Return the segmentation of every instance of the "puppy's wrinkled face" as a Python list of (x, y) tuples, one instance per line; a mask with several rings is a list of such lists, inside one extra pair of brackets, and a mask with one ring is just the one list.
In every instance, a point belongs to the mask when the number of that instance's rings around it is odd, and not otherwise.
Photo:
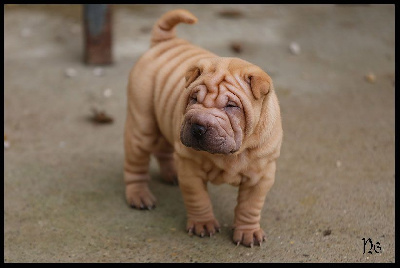
[(186, 83), (187, 105), (185, 111), (183, 122), (181, 126), (180, 137), (183, 144), (188, 147), (198, 150), (206, 151), (213, 154), (229, 154), (237, 152), (240, 148), (247, 133), (252, 129), (254, 122), (254, 113), (253, 104), (269, 91), (271, 83), (269, 76), (258, 67), (240, 59), (236, 58), (208, 58), (201, 60), (195, 65), (190, 68), (186, 75)]

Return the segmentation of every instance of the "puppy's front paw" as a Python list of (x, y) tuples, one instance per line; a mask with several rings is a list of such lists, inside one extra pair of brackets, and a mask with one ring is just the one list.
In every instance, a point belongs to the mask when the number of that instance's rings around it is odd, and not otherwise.
[(156, 203), (156, 199), (151, 192), (148, 187), (147, 183), (134, 183), (126, 185), (126, 199), (128, 203), (132, 208), (141, 209), (150, 209), (154, 208)]
[(241, 229), (240, 227), (234, 229), (233, 238), (233, 242), (238, 245), (242, 244), (249, 247), (254, 247), (252, 246), (257, 245), (261, 246), (262, 242), (266, 240), (266, 237), (264, 232), (261, 228), (249, 229)]
[(213, 235), (217, 232), (220, 232), (220, 226), (217, 220), (213, 218), (214, 219), (203, 221), (197, 221), (190, 219), (187, 221), (187, 225), (186, 229), (189, 235), (191, 235), (195, 234), (201, 237), (207, 236), (206, 235), (211, 237)]

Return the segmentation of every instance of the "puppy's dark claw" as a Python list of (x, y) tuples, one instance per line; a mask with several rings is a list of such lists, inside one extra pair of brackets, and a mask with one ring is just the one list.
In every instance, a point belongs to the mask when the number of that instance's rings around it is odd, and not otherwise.
[(157, 206), (153, 205), (149, 206), (145, 206), (144, 204), (140, 204), (140, 205), (138, 208), (136, 205), (132, 204), (129, 206), (134, 209), (147, 210), (151, 210), (155, 208)]

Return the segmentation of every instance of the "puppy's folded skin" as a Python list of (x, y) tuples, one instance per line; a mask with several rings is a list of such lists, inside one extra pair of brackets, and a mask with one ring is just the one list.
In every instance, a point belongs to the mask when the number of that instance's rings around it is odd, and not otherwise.
[(179, 23), (194, 24), (198, 19), (187, 10), (178, 9), (167, 12), (153, 26), (150, 48), (139, 59), (130, 72), (127, 91), (127, 112), (124, 135), (125, 160), (124, 165), (124, 179), (126, 186), (126, 198), (129, 205), (135, 208), (150, 209), (156, 205), (156, 199), (148, 188), (150, 154), (154, 155), (158, 161), (163, 178), (170, 183), (179, 183), (187, 213), (187, 233), (202, 236), (211, 236), (220, 230), (220, 226), (213, 213), (212, 206), (207, 190), (207, 182), (216, 184), (227, 183), (238, 187), (239, 191), (235, 210), (233, 242), (247, 246), (260, 245), (265, 238), (265, 234), (260, 225), (260, 215), (267, 193), (274, 183), (276, 166), (276, 160), (279, 156), (283, 133), (278, 100), (270, 77), (261, 68), (239, 58), (221, 57), (177, 37), (174, 28)]

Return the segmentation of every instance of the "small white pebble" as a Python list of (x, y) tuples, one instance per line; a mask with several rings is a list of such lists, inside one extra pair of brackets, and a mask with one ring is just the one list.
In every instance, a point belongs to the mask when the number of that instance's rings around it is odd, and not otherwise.
[(340, 168), (342, 164), (340, 160), (337, 160), (336, 163), (337, 168)]
[(96, 76), (103, 76), (104, 74), (104, 69), (100, 67), (97, 67), (93, 69), (93, 74)]
[(294, 42), (292, 42), (289, 47), (291, 53), (295, 55), (299, 55), (301, 51), (301, 49), (298, 43)]
[(67, 68), (65, 71), (65, 75), (68, 77), (75, 77), (77, 75), (77, 71), (73, 68)]
[(26, 27), (27, 28), (23, 28), (21, 31), (20, 35), (25, 38), (32, 36), (32, 31), (31, 29)]
[(111, 96), (112, 94), (112, 89), (108, 88), (106, 89), (105, 89), (103, 93), (106, 98), (107, 96), (107, 98)]
[(10, 146), (10, 142), (6, 140), (4, 142), (4, 149), (8, 149)]

